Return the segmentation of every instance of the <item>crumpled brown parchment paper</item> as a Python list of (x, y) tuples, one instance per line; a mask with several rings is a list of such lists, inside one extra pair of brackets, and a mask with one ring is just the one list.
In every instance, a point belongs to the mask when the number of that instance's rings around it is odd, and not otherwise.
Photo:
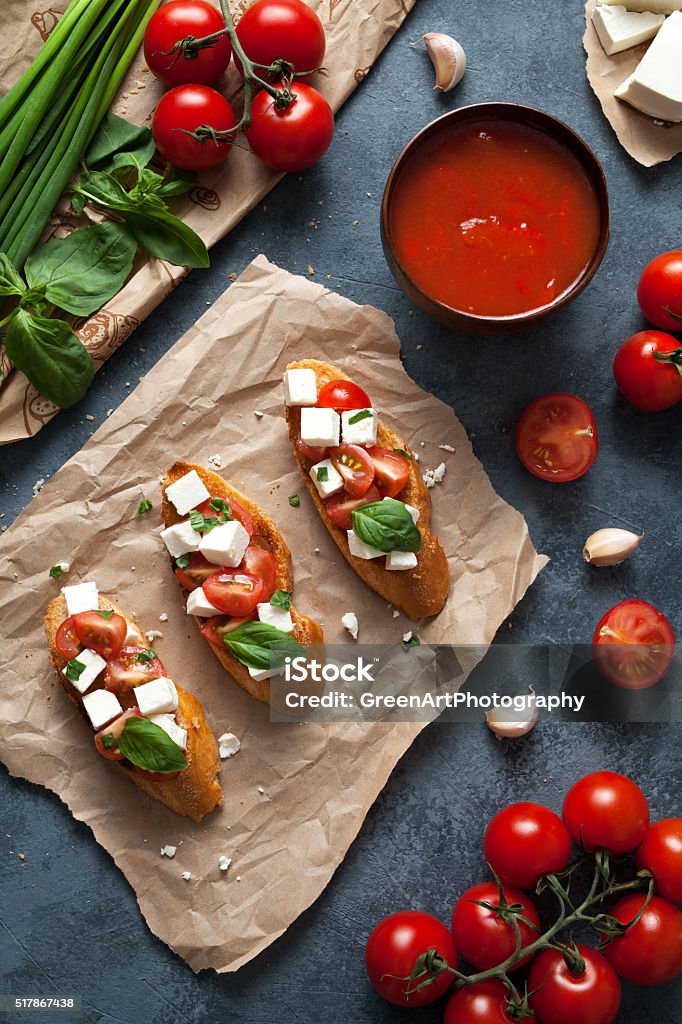
[[(270, 721), (267, 707), (249, 698), (227, 675), (184, 612), (182, 597), (159, 538), (160, 475), (178, 457), (205, 464), (218, 454), (225, 477), (272, 513), (294, 555), (296, 606), (323, 622), (327, 642), (351, 642), (339, 622), (344, 611), (357, 612), (362, 643), (398, 641), (406, 629), (417, 628), (424, 642), (487, 645), (547, 561), (532, 546), (524, 518), (496, 494), (452, 409), (418, 388), (401, 367), (398, 339), (388, 316), (371, 307), (361, 307), (308, 280), (276, 268), (261, 255), (147, 375), (131, 395), (42, 490), (0, 540), (0, 613), (5, 661), (0, 677), (0, 756), (12, 773), (53, 790), (106, 848), (133, 887), (149, 927), (196, 970), (233, 971), (265, 949), (320, 894), (343, 857), (391, 771), (424, 723), (277, 724)], [(308, 355), (337, 363), (369, 390), (379, 411), (421, 455), (421, 467), (448, 466), (443, 483), (433, 489), (433, 525), (448, 555), (453, 582), (445, 611), (422, 627), (399, 616), (361, 583), (340, 555), (308, 499), (292, 457), (282, 409), (281, 375), (287, 362)], [(153, 644), (172, 676), (201, 697), (216, 736), (229, 729), (241, 739), (242, 751), (221, 766), (226, 805), (197, 825), (147, 798), (94, 752), (88, 730), (56, 680), (45, 647), (42, 624), (46, 605), (61, 584), (47, 576), (50, 566), (61, 559), (72, 563), (66, 584), (91, 578), (146, 630), (161, 630)], [(135, 518), (141, 497), (152, 499), (153, 511)], [(159, 855), (165, 843), (178, 846), (174, 860)], [(226, 875), (217, 868), (221, 854), (233, 858)], [(301, 507), (291, 508), (287, 498), (300, 492)]]

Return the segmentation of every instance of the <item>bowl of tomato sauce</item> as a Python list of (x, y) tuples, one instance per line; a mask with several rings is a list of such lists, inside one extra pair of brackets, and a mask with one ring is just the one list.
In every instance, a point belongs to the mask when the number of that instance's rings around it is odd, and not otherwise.
[(539, 109), (513, 103), (494, 102), (472, 105), (449, 112), (426, 126), (403, 149), (389, 174), (382, 202), (381, 233), (384, 252), (392, 273), (407, 296), (428, 315), (454, 329), (481, 334), (500, 334), (524, 329), (545, 319), (577, 296), (594, 276), (605, 254), (609, 237), (609, 208), (607, 184), (600, 163), (588, 145), (566, 124)]

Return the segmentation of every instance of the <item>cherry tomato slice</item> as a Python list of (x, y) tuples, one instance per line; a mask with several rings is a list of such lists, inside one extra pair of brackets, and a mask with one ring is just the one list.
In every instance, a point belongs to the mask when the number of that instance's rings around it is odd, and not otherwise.
[[(239, 521), (246, 530), (251, 538), (253, 534), (253, 526), (252, 519), (243, 507), (235, 499), (225, 499), (230, 508), (233, 518)], [(209, 498), (200, 504), (197, 509), (203, 516), (208, 518), (219, 516), (215, 509), (211, 508), (210, 503), (213, 499)]]
[(212, 644), (221, 650), (225, 650), (224, 638), (225, 636), (247, 622), (254, 620), (255, 614), (249, 616), (240, 618), (231, 618), (227, 616), (214, 616), (207, 620), (201, 628), (202, 635)]
[(359, 385), (347, 380), (340, 379), (330, 381), (321, 388), (318, 396), (317, 407), (332, 408), (338, 411), (353, 410), (371, 407), (371, 401), (368, 395)]
[(259, 601), (268, 602), (277, 588), (277, 571), (275, 559), (270, 552), (256, 545), (249, 545), (239, 568), (240, 570), (258, 577), (264, 586)]
[(374, 481), (375, 473), (375, 466), (367, 451), (360, 446), (349, 444), (342, 444), (341, 446), (329, 449), (329, 454), (334, 465), (343, 478), (346, 492), (352, 498), (361, 497), (366, 494)]
[(193, 556), (185, 569), (175, 568), (174, 572), (179, 582), (184, 589), (190, 592), (201, 586), (209, 577), (215, 573), (216, 567), (214, 563), (210, 563), (204, 556), (197, 552), (192, 555)]
[(516, 435), (516, 450), (523, 465), (532, 473), (542, 479), (555, 482), (566, 482), (574, 480), (583, 475), (591, 466), (596, 458), (598, 447), (597, 427), (592, 413), (588, 405), (576, 395), (564, 393), (555, 393), (538, 397), (526, 407), (518, 421)]
[(332, 496), (325, 504), (325, 509), (332, 522), (342, 529), (347, 530), (352, 529), (352, 512), (361, 506), (381, 500), (381, 496), (377, 488), (373, 484), (362, 498), (350, 498), (345, 491)]
[(96, 609), (75, 614), (72, 618), (73, 627), (80, 643), (86, 648), (90, 649), (106, 659), (117, 657), (124, 644), (127, 631), (127, 623), (124, 617), (114, 612), (108, 619), (103, 617)]
[(264, 588), (263, 581), (256, 575), (238, 569), (229, 571), (223, 570), (219, 571), (209, 578), (204, 585), (204, 592), (208, 600), (218, 609), (228, 615), (239, 617), (247, 616), (253, 611), (260, 600)]
[(55, 643), (57, 650), (61, 657), (68, 661), (76, 658), (82, 646), (80, 644), (73, 625), (73, 617), (68, 617), (59, 627), (56, 634)]
[(148, 781), (157, 783), (160, 782), (167, 782), (176, 778), (180, 773), (179, 771), (168, 773), (164, 773), (148, 771), (131, 764), (130, 766), (131, 770), (144, 776)]
[(373, 447), (368, 449), (368, 453), (373, 461), (375, 469), (375, 481), (380, 489), (383, 496), (395, 497), (402, 491), (409, 477), (410, 467), (408, 460), (394, 451), (380, 447)]
[(311, 446), (302, 441), (300, 437), (296, 440), (296, 448), (305, 458), (309, 459), (313, 462), (317, 462), (321, 461), (327, 457), (328, 448), (324, 447)]
[(111, 723), (95, 734), (94, 740), (97, 751), (104, 757), (111, 760), (124, 760), (124, 755), (119, 751), (117, 743), (127, 720), (132, 717), (143, 717), (138, 707), (126, 711)]
[(613, 684), (628, 689), (642, 689), (653, 685), (661, 680), (668, 670), (674, 657), (675, 636), (669, 621), (660, 611), (646, 601), (636, 600), (625, 600), (607, 611), (597, 625), (593, 639), (593, 657), (600, 672)]
[(149, 649), (139, 645), (125, 645), (117, 657), (109, 660), (104, 675), (104, 687), (119, 695), (128, 693), (135, 687), (153, 679), (166, 676), (166, 671), (161, 661), (157, 656), (147, 661)]

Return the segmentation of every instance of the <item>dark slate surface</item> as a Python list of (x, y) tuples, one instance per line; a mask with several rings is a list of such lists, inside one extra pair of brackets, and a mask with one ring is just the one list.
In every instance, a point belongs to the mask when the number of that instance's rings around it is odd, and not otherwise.
[[(513, 616), (513, 629), (501, 631), (506, 642), (589, 641), (594, 624), (607, 607), (626, 597), (644, 597), (666, 611), (679, 629), (679, 460), (674, 453), (680, 410), (646, 417), (629, 408), (614, 390), (610, 366), (618, 341), (644, 326), (633, 295), (640, 268), (657, 252), (680, 245), (680, 161), (651, 170), (640, 169), (619, 147), (584, 78), (582, 5), (532, 0), (419, 0), (418, 7), (340, 116), (334, 147), (321, 166), (286, 181), (214, 251), (212, 269), (193, 273), (104, 368), (81, 406), (59, 416), (34, 440), (3, 450), (0, 459), (1, 510), (6, 524), (28, 503), (35, 480), (50, 477), (129, 391), (125, 385), (149, 369), (259, 251), (292, 272), (314, 266), (317, 278), (358, 302), (372, 303), (395, 317), (407, 369), (418, 382), (455, 407), (498, 491), (525, 513), (537, 547), (551, 555), (552, 563)], [(82, 1014), (0, 1015), (7, 1022), (73, 1020), (269, 1024), (335, 1021), (380, 1024), (441, 1020), (440, 1006), (417, 1013), (398, 1012), (377, 998), (364, 978), (361, 949), (371, 927), (384, 914), (408, 905), (435, 912), (447, 920), (456, 895), (483, 875), (480, 843), (484, 822), (505, 800), (534, 799), (559, 807), (563, 790), (580, 774), (601, 768), (621, 769), (643, 784), (656, 817), (680, 813), (680, 726), (552, 725), (540, 727), (525, 741), (502, 747), (482, 726), (433, 726), (422, 735), (397, 768), (329, 889), (273, 947), (236, 976), (195, 975), (149, 933), (137, 909), (134, 895), (109, 858), (53, 796), (0, 772), (0, 992), (27, 994), (81, 993)], [(603, 267), (588, 291), (555, 321), (523, 336), (490, 340), (451, 335), (414, 312), (391, 278), (381, 255), (377, 222), (381, 193), (391, 161), (414, 132), (452, 104), (500, 99), (533, 103), (566, 120), (586, 138), (603, 162), (612, 194), (612, 242)], [(587, 478), (567, 487), (551, 487), (525, 474), (513, 452), (513, 424), (527, 401), (546, 390), (575, 390), (591, 404), (599, 424), (602, 454)], [(430, 66), (417, 41), (431, 30), (448, 30), (463, 42), (471, 65), (454, 98), (432, 94)], [(631, 525), (648, 533), (638, 557), (617, 570), (592, 571), (579, 554), (586, 535), (605, 524)], [(673, 1024), (682, 1016), (682, 985), (652, 991), (626, 987), (619, 1022)]]

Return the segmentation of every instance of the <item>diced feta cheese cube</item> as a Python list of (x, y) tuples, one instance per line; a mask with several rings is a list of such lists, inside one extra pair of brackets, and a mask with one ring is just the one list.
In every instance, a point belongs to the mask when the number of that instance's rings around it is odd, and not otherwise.
[(301, 413), (301, 423), (300, 428), (301, 440), (306, 444), (317, 447), (335, 447), (339, 445), (340, 433), (340, 419), (338, 414), (335, 410), (327, 408), (302, 408)]
[(635, 12), (651, 12), (666, 15), (682, 10), (682, 0), (599, 0), (599, 4), (612, 5), (623, 5), (628, 11)]
[[(325, 459), (312, 467), (310, 471), (310, 475), (321, 498), (325, 499), (337, 493), (343, 489), (344, 483), (343, 479), (334, 466), (330, 459)], [(322, 471), (322, 477), (326, 479), (320, 479), (320, 471)]]
[(367, 560), (379, 557), (382, 557), (387, 553), (365, 544), (352, 529), (347, 531), (347, 534), (350, 552), (353, 556)]
[(682, 66), (682, 12), (675, 12), (668, 17), (649, 48), (631, 76), (615, 90), (614, 95), (626, 101), (647, 115), (665, 121), (682, 122), (682, 76), (679, 71)]
[(654, 37), (666, 18), (662, 14), (642, 13), (634, 13), (626, 10), (625, 6), (604, 4), (594, 8), (592, 18), (595, 29), (605, 51), (610, 56), (645, 42)]
[(227, 732), (221, 735), (218, 740), (219, 750), (219, 755), (221, 759), (227, 759), (237, 754), (241, 748), (240, 740), (232, 733)]
[(306, 368), (286, 370), (284, 380), (285, 402), (287, 406), (315, 406), (317, 399), (317, 386), (315, 370)]
[(187, 614), (196, 616), (207, 617), (224, 614), (211, 603), (206, 596), (203, 587), (199, 587), (190, 593), (187, 603)]
[(144, 645), (144, 638), (141, 632), (137, 626), (133, 625), (130, 621), (126, 620), (127, 628), (124, 643), (126, 645), (137, 644)]
[(144, 716), (156, 715), (173, 712), (178, 709), (178, 695), (175, 685), (172, 680), (166, 677), (159, 677), (134, 688), (134, 693), (139, 709)]
[(163, 729), (167, 734), (182, 750), (186, 750), (187, 740), (187, 732), (177, 724), (175, 716), (168, 713), (149, 715), (149, 721)]
[(353, 639), (357, 639), (359, 631), (359, 622), (356, 614), (352, 612), (348, 612), (341, 616), (341, 622), (344, 627), (351, 635)]
[(257, 606), (259, 620), (285, 632), (290, 633), (293, 629), (293, 623), (290, 611), (280, 607), (274, 606), (269, 603), (259, 603)]
[(99, 598), (97, 586), (94, 581), (87, 581), (80, 584), (62, 587), (61, 589), (66, 601), (68, 615), (71, 616), (86, 611), (99, 609)]
[(234, 519), (217, 526), (202, 536), (198, 549), (201, 554), (209, 561), (223, 567), (236, 567), (241, 563), (250, 540), (249, 534), (239, 520)]
[(168, 844), (161, 848), (160, 853), (161, 856), (165, 856), (172, 859), (176, 854), (177, 850), (176, 846)]
[(195, 509), (211, 495), (195, 470), (192, 470), (166, 488), (165, 494), (175, 507), (179, 515), (186, 515), (190, 510)]
[[(412, 518), (414, 523), (416, 524), (419, 518), (420, 513), (418, 509), (404, 502), (405, 507), (410, 514)], [(398, 499), (391, 499), (386, 497), (382, 500), (400, 500)]]
[(115, 694), (107, 689), (97, 689), (82, 697), (83, 706), (96, 732), (123, 713), (123, 709)]
[(377, 432), (377, 416), (375, 410), (371, 409), (351, 410), (342, 412), (342, 438), (344, 443), (371, 446), (376, 444)]
[(77, 690), (83, 694), (88, 690), (95, 680), (106, 667), (106, 663), (105, 659), (95, 652), (86, 648), (83, 651), (79, 652), (74, 660), (85, 667), (77, 679), (70, 679), (67, 673), (67, 668), (64, 668), (62, 673)]
[(261, 681), (282, 673), (283, 669), (279, 667), (268, 669), (256, 669), (248, 666), (249, 675), (256, 681)]
[(393, 551), (386, 555), (386, 561), (385, 568), (390, 571), (407, 570), (416, 567), (417, 563), (417, 555), (413, 552)]
[(175, 524), (161, 531), (160, 535), (169, 553), (173, 558), (177, 558), (186, 553), (198, 551), (201, 537), (198, 532), (194, 530), (189, 520)]

